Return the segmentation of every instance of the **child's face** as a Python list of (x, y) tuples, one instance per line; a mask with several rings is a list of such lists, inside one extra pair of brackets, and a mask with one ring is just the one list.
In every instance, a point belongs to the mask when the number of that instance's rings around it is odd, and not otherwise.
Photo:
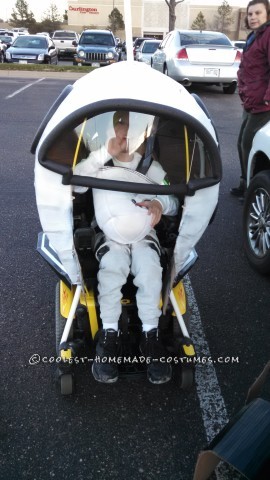
[(116, 137), (120, 140), (123, 140), (127, 138), (127, 134), (129, 129), (129, 116), (128, 112), (125, 112), (118, 120), (114, 126), (115, 133)]

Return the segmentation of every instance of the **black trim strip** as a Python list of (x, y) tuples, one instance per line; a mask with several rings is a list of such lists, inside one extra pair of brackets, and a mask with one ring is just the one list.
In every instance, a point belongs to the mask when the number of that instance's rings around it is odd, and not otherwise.
[[(124, 191), (136, 193), (144, 193), (164, 195), (172, 194), (183, 195), (193, 195), (196, 190), (206, 188), (220, 182), (222, 174), (222, 168), (220, 154), (218, 146), (209, 132), (198, 120), (185, 112), (175, 108), (159, 104), (139, 100), (125, 99), (108, 99), (86, 105), (64, 118), (53, 130), (44, 141), (40, 147), (38, 159), (42, 166), (64, 176), (62, 183), (117, 191)], [(70, 166), (57, 164), (46, 159), (46, 153), (52, 144), (57, 138), (67, 127), (71, 129), (77, 126), (78, 122), (82, 122), (84, 118), (91, 118), (105, 112), (114, 111), (119, 109), (149, 114), (168, 117), (172, 120), (181, 121), (194, 129), (203, 142), (208, 151), (213, 173), (213, 178), (193, 180), (187, 185), (180, 184), (167, 186), (135, 184), (132, 183), (100, 179), (73, 175)]]

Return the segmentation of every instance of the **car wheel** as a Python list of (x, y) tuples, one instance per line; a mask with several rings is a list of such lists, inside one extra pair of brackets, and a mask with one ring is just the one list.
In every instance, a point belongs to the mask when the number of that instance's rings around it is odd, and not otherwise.
[(270, 171), (266, 170), (259, 173), (254, 177), (249, 186), (244, 201), (243, 224), (244, 248), (246, 255), (251, 266), (261, 273), (264, 274), (270, 273)]
[(169, 76), (168, 71), (167, 65), (165, 64), (163, 69), (163, 73), (167, 76)]
[(228, 86), (223, 86), (223, 92), (226, 94), (234, 94), (236, 90), (237, 86), (237, 84), (238, 83), (234, 82)]
[(4, 58), (4, 54), (1, 50), (0, 55), (0, 63), (4, 63), (5, 59)]

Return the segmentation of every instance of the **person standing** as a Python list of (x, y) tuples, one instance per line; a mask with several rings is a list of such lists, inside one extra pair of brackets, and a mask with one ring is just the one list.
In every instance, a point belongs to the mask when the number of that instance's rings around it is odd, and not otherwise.
[(238, 72), (238, 85), (239, 95), (243, 105), (243, 112), (242, 123), (239, 134), (237, 145), (241, 171), (239, 186), (230, 189), (231, 194), (238, 197), (243, 197), (246, 191), (247, 175), (247, 166), (249, 154), (251, 149), (254, 136), (270, 119), (270, 5), (268, 0), (251, 0), (247, 6), (246, 27), (253, 31), (248, 35), (245, 48), (244, 48), (240, 65)]

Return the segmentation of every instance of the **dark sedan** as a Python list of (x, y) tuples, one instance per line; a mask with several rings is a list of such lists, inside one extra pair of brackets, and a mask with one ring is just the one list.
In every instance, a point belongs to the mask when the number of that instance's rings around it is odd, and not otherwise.
[(6, 61), (10, 63), (29, 64), (39, 64), (43, 63), (48, 64), (57, 64), (58, 62), (57, 52), (54, 44), (51, 39), (45, 36), (31, 35), (24, 35), (16, 38), (16, 39), (10, 48), (6, 52)]

